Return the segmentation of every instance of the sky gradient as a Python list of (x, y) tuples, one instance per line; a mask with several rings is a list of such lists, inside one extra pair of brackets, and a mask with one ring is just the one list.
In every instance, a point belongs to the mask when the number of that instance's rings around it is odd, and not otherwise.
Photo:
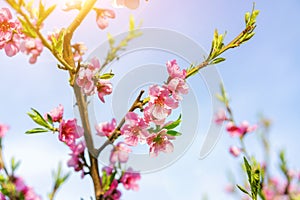
[[(222, 76), (225, 87), (232, 100), (231, 104), (237, 121), (247, 120), (254, 123), (259, 112), (271, 118), (274, 124), (272, 130), (271, 138), (274, 149), (273, 162), (277, 164), (275, 156), (279, 149), (283, 148), (287, 150), (287, 157), (290, 162), (291, 167), (299, 169), (298, 155), (299, 149), (299, 135), (300, 109), (299, 105), (300, 97), (299, 91), (300, 87), (300, 53), (299, 49), (300, 39), (299, 14), (300, 4), (298, 0), (281, 1), (277, 0), (256, 2), (256, 7), (261, 12), (257, 20), (256, 35), (249, 42), (237, 49), (230, 50), (224, 54), (227, 60), (217, 66)], [(68, 84), (68, 78), (66, 73), (59, 71), (53, 58), (45, 49), (37, 64), (33, 65), (28, 64), (28, 57), (21, 55), (11, 58), (6, 57), (4, 52), (0, 51), (0, 69), (1, 73), (0, 86), (1, 97), (0, 112), (0, 122), (12, 126), (4, 141), (4, 152), (6, 161), (12, 156), (22, 160), (22, 165), (18, 171), (24, 178), (27, 184), (33, 186), (37, 192), (45, 197), (52, 187), (51, 172), (60, 160), (64, 162), (69, 158), (67, 148), (56, 141), (57, 137), (50, 134), (45, 134), (30, 136), (22, 134), (34, 125), (26, 114), (32, 106), (45, 113), (60, 103), (65, 105), (66, 117), (72, 117), (72, 92)], [(88, 47), (87, 55), (106, 39), (106, 32), (116, 34), (127, 30), (128, 17), (131, 12), (138, 21), (143, 20), (143, 27), (153, 27), (170, 29), (181, 33), (189, 37), (205, 49), (209, 50), (214, 29), (218, 28), (221, 33), (227, 31), (225, 42), (236, 36), (244, 27), (244, 13), (252, 9), (252, 1), (230, 0), (190, 0), (185, 2), (177, 0), (151, 1), (147, 3), (142, 2), (141, 9), (134, 11), (118, 9), (116, 20), (110, 20), (110, 27), (104, 31), (100, 31), (96, 26), (94, 12), (89, 15), (75, 35), (74, 41), (84, 41)], [(199, 134), (193, 144), (181, 159), (171, 166), (156, 173), (143, 175), (140, 184), (140, 192), (123, 192), (123, 199), (137, 200), (164, 199), (178, 200), (187, 199), (196, 200), (207, 194), (210, 199), (237, 199), (225, 195), (224, 188), (227, 182), (226, 173), (227, 169), (238, 170), (238, 160), (232, 158), (228, 152), (229, 145), (238, 143), (224, 133), (210, 155), (204, 160), (199, 159), (200, 149), (208, 122), (203, 119), (203, 124), (199, 129)], [(74, 174), (58, 193), (56, 199), (88, 199), (92, 191), (89, 178), (81, 179), (79, 174)], [(71, 12), (65, 15), (61, 12), (57, 12), (55, 16), (51, 16), (45, 27), (45, 32), (51, 31), (53, 27), (59, 28), (67, 25), (77, 12)], [(211, 116), (208, 98), (202, 83), (196, 90), (205, 92), (198, 95), (201, 116)], [(251, 136), (247, 141), (251, 152), (260, 153), (257, 149), (257, 136)], [(7, 5), (1, 0), (0, 7)], [(105, 5), (109, 6), (109, 1), (103, 1)], [(65, 171), (70, 170), (64, 165)]]

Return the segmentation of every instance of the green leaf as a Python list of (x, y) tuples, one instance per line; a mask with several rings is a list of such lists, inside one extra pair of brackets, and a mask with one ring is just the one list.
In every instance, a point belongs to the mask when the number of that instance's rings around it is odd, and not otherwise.
[(183, 135), (179, 132), (174, 130), (168, 130), (167, 133), (168, 135), (175, 136), (180, 136)]
[(45, 9), (43, 5), (40, 3), (40, 5), (42, 5), (42, 13), (40, 10), (39, 16), (38, 23), (37, 21), (37, 26), (40, 26), (47, 17), (55, 10), (56, 6), (55, 4), (51, 6), (46, 10)]
[(246, 158), (245, 156), (244, 158), (244, 163), (248, 177), (249, 181), (249, 183), (252, 183), (252, 168), (247, 159)]
[(53, 120), (50, 114), (47, 114), (47, 120), (53, 127), (54, 123), (53, 125)]
[(221, 102), (225, 102), (224, 99), (224, 97), (222, 95), (218, 94), (216, 94), (216, 98)]
[(225, 58), (219, 57), (221, 58), (217, 58), (212, 61), (211, 60), (211, 64), (217, 64), (226, 60)]
[(48, 130), (52, 130), (55, 128), (45, 120), (38, 111), (32, 108), (31, 107), (32, 113), (27, 113), (31, 118), (33, 121), (42, 126), (48, 129)]
[(100, 79), (110, 79), (114, 77), (114, 74), (110, 72), (108, 73), (102, 74), (100, 77)]
[(129, 24), (129, 31), (134, 31), (135, 29), (135, 21), (133, 15), (130, 15)]
[(163, 128), (170, 130), (176, 128), (181, 122), (181, 113), (180, 115), (176, 121), (172, 122), (172, 123), (165, 126)]
[(22, 31), (24, 34), (32, 38), (36, 38), (37, 36), (37, 35), (36, 31), (32, 28), (31, 27), (23, 18), (19, 17), (18, 18), (22, 25), (23, 30)]
[(49, 132), (49, 130), (48, 129), (40, 128), (36, 128), (29, 130), (24, 133), (29, 134), (33, 134), (40, 133)]
[(12, 157), (11, 162), (11, 168), (13, 173), (20, 165), (22, 163), (20, 161), (16, 161), (14, 157)]
[(239, 185), (236, 185), (240, 191), (241, 191), (246, 194), (250, 196), (249, 192), (243, 187)]

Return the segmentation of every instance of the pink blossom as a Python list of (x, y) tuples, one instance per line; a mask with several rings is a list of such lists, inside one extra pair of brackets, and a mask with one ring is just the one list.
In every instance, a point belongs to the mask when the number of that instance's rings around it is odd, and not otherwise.
[(247, 121), (243, 121), (240, 125), (241, 126), (236, 126), (233, 122), (229, 122), (226, 127), (226, 129), (233, 138), (235, 136), (240, 137), (244, 137), (245, 134), (251, 132), (255, 131), (257, 127), (257, 125), (249, 126), (249, 123)]
[(109, 80), (103, 79), (99, 79), (97, 83), (97, 87), (98, 95), (99, 99), (104, 103), (105, 103), (104, 96), (109, 95), (112, 93), (112, 85)]
[(19, 52), (20, 48), (20, 39), (22, 34), (21, 31), (21, 26), (18, 20), (14, 20), (12, 19), (12, 15), (9, 9), (7, 8), (1, 8), (0, 11), (0, 49), (4, 48), (6, 55), (10, 57), (15, 55)]
[(147, 128), (148, 128), (148, 123), (146, 123), (145, 119), (138, 116), (136, 113), (132, 112), (128, 112), (125, 117), (125, 123), (122, 128), (121, 131), (122, 134), (125, 138), (125, 143), (132, 146), (135, 146), (139, 143), (137, 142), (144, 143), (146, 142), (146, 139), (149, 135)]
[(94, 58), (93, 57), (88, 65), (88, 70), (89, 68), (92, 72), (93, 71), (94, 74), (96, 74), (100, 68), (101, 67), (100, 64), (99, 60), (95, 57)]
[(108, 25), (108, 21), (107, 17), (108, 18), (114, 19), (115, 17), (115, 12), (112, 10), (108, 9), (104, 9), (94, 8), (95, 12), (96, 10), (97, 17), (96, 15), (96, 20), (97, 24), (100, 29), (105, 29)]
[(95, 126), (96, 132), (97, 130), (97, 135), (102, 136), (110, 137), (111, 135), (114, 131), (116, 127), (116, 119), (112, 119), (111, 123), (107, 122), (103, 122)]
[(178, 107), (178, 102), (176, 101), (171, 97), (170, 96), (170, 92), (167, 88), (158, 86), (157, 85), (153, 85), (149, 88), (149, 92), (150, 100), (147, 107), (144, 110), (144, 115), (147, 122), (151, 122), (151, 121), (159, 125), (163, 124), (165, 120), (171, 113), (172, 109), (174, 109)]
[[(46, 114), (49, 114), (51, 117), (54, 123), (55, 122), (59, 122), (61, 121), (63, 116), (64, 108), (60, 103), (59, 106), (53, 109), (48, 113)], [(47, 119), (47, 115), (45, 118)]]
[(3, 193), (0, 192), (0, 200), (6, 200), (6, 199)]
[(4, 124), (0, 124), (0, 138), (3, 138), (8, 130), (9, 130), (9, 126), (8, 126)]
[[(82, 43), (78, 42), (78, 43), (72, 45), (72, 47), (74, 51), (73, 53), (74, 59), (75, 62), (82, 61), (82, 56), (86, 53), (84, 52), (88, 49), (87, 48), (84, 43)], [(100, 69), (100, 64), (98, 60), (99, 66)]]
[(120, 180), (126, 190), (129, 190), (138, 191), (139, 187), (139, 186), (136, 182), (140, 180), (141, 178), (140, 174), (135, 172), (132, 172), (132, 169), (130, 168), (129, 167), (128, 171), (125, 172), (122, 177), (121, 180)]
[(112, 5), (115, 7), (126, 7), (130, 9), (137, 9), (139, 7), (140, 1), (141, 0), (113, 0)]
[(78, 85), (86, 95), (90, 95), (94, 94), (95, 90), (95, 87), (93, 79), (94, 74), (92, 70), (81, 67), (78, 73), (78, 78), (77, 76), (76, 82)]
[(216, 113), (215, 118), (215, 123), (220, 125), (225, 121), (229, 119), (227, 118), (225, 110), (221, 109)]
[(29, 63), (32, 64), (36, 63), (38, 55), (39, 57), (43, 49), (43, 45), (41, 40), (38, 38), (25, 38), (27, 39), (23, 40), (20, 47), (21, 51), (27, 55), (31, 54), (31, 56), (29, 60)]
[(73, 144), (75, 145), (70, 146), (70, 148), (72, 152), (70, 155), (71, 155), (71, 157), (68, 161), (67, 163), (68, 167), (73, 167), (75, 171), (78, 171), (83, 170), (83, 163), (82, 159), (86, 146), (84, 141), (81, 141), (77, 144)]
[(263, 187), (263, 194), (265, 195), (266, 199), (267, 200), (273, 200), (275, 196), (275, 192), (269, 188), (267, 187)]
[(159, 152), (169, 153), (173, 152), (174, 146), (173, 148), (173, 144), (170, 141), (170, 139), (174, 139), (174, 137), (172, 137), (166, 134), (167, 130), (165, 129), (163, 129), (159, 132), (154, 134), (154, 133), (147, 138), (147, 143), (150, 147), (150, 156), (153, 157), (157, 157)]
[(171, 79), (176, 78), (185, 79), (186, 75), (186, 70), (184, 69), (185, 70), (180, 70), (180, 67), (178, 65), (176, 60), (171, 60), (173, 61), (168, 61), (166, 65), (167, 66), (167, 70)]
[(115, 164), (117, 162), (121, 163), (125, 163), (127, 162), (129, 157), (129, 152), (130, 154), (131, 150), (125, 143), (121, 142), (120, 142), (112, 149), (110, 157), (110, 162), (111, 164)]
[(120, 200), (121, 194), (121, 192), (117, 189), (118, 185), (118, 181), (115, 179), (114, 179), (111, 184), (109, 190), (106, 191), (104, 195), (104, 198), (110, 200)]
[(241, 149), (235, 146), (231, 146), (229, 149), (230, 154), (234, 156), (234, 157), (238, 157), (242, 151)]
[(41, 197), (36, 194), (33, 189), (33, 188), (27, 186), (23, 180), (23, 179), (19, 177), (15, 177), (14, 181), (14, 185), (15, 185), (17, 191), (22, 193), (24, 196), (24, 200), (41, 200)]
[(86, 95), (91, 95), (95, 93), (96, 87), (94, 80), (94, 77), (97, 73), (100, 68), (100, 63), (98, 59), (97, 58), (93, 58), (90, 63), (89, 63), (86, 65), (84, 65), (80, 68), (76, 82), (78, 85)]
[(78, 125), (77, 124), (77, 120), (75, 119), (71, 119), (73, 120), (66, 120), (68, 121), (62, 120), (59, 127), (59, 140), (66, 143), (69, 146), (71, 146), (75, 144), (75, 140), (83, 136), (84, 131), (83, 128)]
[(233, 193), (235, 190), (235, 186), (232, 184), (227, 184), (225, 187), (225, 191), (228, 193)]
[(175, 100), (182, 100), (182, 94), (187, 94), (189, 88), (185, 80), (177, 77), (175, 77), (168, 82), (167, 87), (171, 92)]
[(20, 50), (20, 37), (18, 35), (14, 34), (10, 41), (7, 42), (4, 47), (5, 52), (7, 56), (11, 57), (17, 54)]

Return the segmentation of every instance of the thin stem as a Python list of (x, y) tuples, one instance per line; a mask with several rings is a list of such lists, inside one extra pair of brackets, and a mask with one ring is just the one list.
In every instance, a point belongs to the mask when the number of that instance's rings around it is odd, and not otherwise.
[[(110, 144), (114, 144), (113, 143), (121, 134), (120, 130), (125, 123), (125, 118), (124, 116), (112, 134), (105, 142), (97, 151), (97, 158), (101, 152)], [(128, 112), (132, 112), (136, 109), (139, 108), (142, 112), (143, 108), (143, 106), (148, 102), (146, 102), (143, 100), (141, 100), (142, 96), (143, 95), (145, 91), (143, 90), (141, 90), (138, 96), (132, 105)]]
[(73, 87), (79, 111), (83, 129), (84, 129), (84, 136), (86, 144), (89, 148), (89, 152), (90, 166), (90, 175), (93, 181), (95, 195), (97, 200), (102, 198), (101, 197), (102, 193), (102, 188), (100, 179), (98, 166), (98, 162), (97, 158), (95, 158), (94, 146), (92, 137), (91, 132), (91, 127), (90, 127), (88, 114), (87, 103), (82, 93), (80, 88), (75, 84), (74, 87)]
[(2, 140), (0, 137), (0, 169), (3, 169), (5, 173), (9, 178), (10, 176), (7, 169), (5, 165), (5, 163), (3, 159), (2, 146)]
[(75, 80), (76, 74), (78, 70), (76, 70), (74, 58), (72, 50), (71, 42), (73, 35), (73, 34), (75, 31), (80, 25), (85, 18), (92, 9), (97, 1), (98, 0), (87, 0), (84, 5), (81, 9), (80, 11), (73, 21), (68, 27), (66, 31), (64, 36), (63, 49), (64, 49), (63, 54), (63, 58), (72, 66), (72, 71), (70, 71), (70, 85), (73, 86)]

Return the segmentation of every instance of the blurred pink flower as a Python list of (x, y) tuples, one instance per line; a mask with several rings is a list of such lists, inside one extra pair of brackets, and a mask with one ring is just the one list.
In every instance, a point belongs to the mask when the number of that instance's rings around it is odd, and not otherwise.
[(94, 94), (95, 90), (95, 87), (93, 77), (94, 75), (93, 71), (87, 68), (81, 67), (78, 73), (78, 78), (77, 76), (76, 82), (81, 89), (82, 89), (83, 93), (87, 95), (91, 95)]
[(71, 147), (72, 146), (75, 144), (75, 140), (83, 136), (84, 131), (83, 128), (78, 125), (77, 124), (77, 120), (75, 119), (71, 119), (73, 120), (66, 120), (68, 121), (62, 120), (59, 127), (59, 140), (66, 143), (67, 145)]
[(112, 85), (109, 80), (103, 79), (99, 79), (97, 83), (97, 87), (98, 95), (99, 99), (104, 103), (105, 103), (104, 96), (109, 95), (112, 93)]
[(107, 122), (103, 122), (95, 126), (96, 132), (97, 130), (97, 135), (102, 136), (110, 137), (111, 135), (114, 131), (116, 127), (116, 119), (112, 119), (111, 123)]
[(167, 69), (167, 70), (171, 79), (176, 78), (185, 79), (186, 75), (186, 70), (184, 69), (185, 70), (180, 70), (180, 67), (178, 65), (176, 60), (171, 60), (173, 61), (169, 61), (166, 63)]
[(174, 139), (175, 138), (166, 134), (167, 130), (166, 129), (162, 129), (160, 132), (151, 134), (147, 139), (147, 143), (150, 147), (150, 156), (153, 157), (157, 157), (159, 152), (169, 153), (173, 152), (174, 146), (173, 148), (173, 144), (169, 141), (172, 139)]
[(231, 146), (229, 149), (230, 154), (234, 156), (234, 157), (238, 157), (242, 151), (241, 149), (235, 146)]
[(7, 8), (1, 8), (0, 11), (0, 49), (4, 49), (7, 56), (11, 57), (15, 55), (19, 52), (20, 48), (20, 36), (22, 35), (21, 30), (21, 26), (18, 20), (14, 20), (12, 19), (12, 15), (9, 9)]
[(67, 163), (68, 167), (73, 167), (75, 171), (78, 171), (83, 170), (83, 162), (81, 158), (81, 156), (83, 156), (86, 146), (84, 141), (81, 141), (77, 144), (73, 144), (75, 145), (70, 146), (72, 153), (70, 153), (71, 157), (68, 161)]
[(121, 192), (117, 189), (118, 185), (118, 181), (115, 179), (114, 179), (111, 184), (109, 190), (105, 192), (104, 197), (105, 199), (110, 200), (120, 200), (121, 194)]
[(153, 85), (149, 88), (149, 92), (150, 100), (147, 107), (144, 109), (144, 113), (145, 119), (148, 122), (153, 122), (158, 125), (159, 125), (163, 124), (166, 118), (171, 114), (172, 110), (178, 107), (178, 102), (173, 99), (170, 95), (170, 91), (166, 88), (155, 85)]
[(112, 149), (110, 157), (110, 162), (111, 164), (115, 164), (117, 162), (121, 163), (125, 163), (127, 162), (129, 157), (129, 152), (130, 154), (131, 150), (125, 143), (121, 142), (120, 142)]
[(132, 112), (128, 112), (125, 117), (125, 123), (123, 126), (121, 130), (121, 132), (125, 139), (125, 143), (131, 146), (135, 146), (139, 143), (137, 142), (144, 143), (146, 142), (146, 139), (149, 135), (147, 128), (148, 128), (148, 123), (145, 122), (144, 118), (139, 117), (136, 113)]
[(178, 101), (178, 100), (182, 100), (182, 94), (188, 94), (189, 87), (188, 86), (185, 80), (177, 77), (175, 77), (168, 82), (167, 87), (171, 92), (174, 99)]
[[(86, 53), (84, 52), (88, 49), (87, 48), (84, 43), (79, 42), (72, 45), (72, 46), (74, 53), (73, 51), (74, 60), (75, 62), (82, 61), (82, 56)], [(100, 69), (100, 64), (98, 60), (99, 67)], [(93, 59), (95, 59), (94, 57)]]
[(116, 7), (126, 7), (130, 9), (137, 9), (139, 7), (140, 1), (141, 0), (113, 0), (112, 3), (113, 6)]
[(243, 121), (240, 125), (241, 126), (236, 126), (233, 122), (229, 122), (226, 127), (226, 129), (232, 137), (236, 136), (238, 137), (242, 137), (247, 133), (255, 131), (257, 127), (257, 125), (250, 126), (248, 122), (247, 121)]
[(140, 174), (135, 172), (132, 172), (132, 170), (130, 167), (123, 175), (120, 181), (121, 181), (121, 182), (126, 190), (130, 190), (137, 191), (139, 190), (139, 185), (137, 183), (141, 178)]
[[(64, 111), (64, 108), (60, 103), (59, 106), (53, 109), (48, 113), (47, 114), (49, 114), (51, 117), (54, 123), (55, 122), (60, 122), (62, 119)], [(47, 119), (47, 115), (46, 116), (45, 118)]]
[(115, 17), (115, 12), (113, 10), (107, 9), (94, 8), (94, 9), (96, 12), (96, 20), (97, 24), (100, 29), (105, 29), (108, 25), (108, 21), (107, 17), (108, 18), (114, 19)]
[(36, 63), (38, 55), (39, 57), (43, 49), (43, 45), (40, 39), (38, 38), (26, 38), (21, 42), (21, 46), (20, 47), (21, 51), (27, 55), (31, 54), (31, 56), (29, 60), (29, 63), (32, 64)]
[(0, 192), (0, 200), (6, 200), (6, 199), (3, 193)]
[(8, 130), (9, 130), (9, 126), (8, 126), (4, 124), (0, 124), (0, 138), (3, 138)]
[(33, 188), (27, 186), (21, 177), (15, 177), (14, 181), (13, 181), (17, 191), (22, 193), (24, 196), (24, 200), (41, 200), (41, 197), (36, 194), (33, 189)]
[(94, 81), (94, 77), (97, 73), (100, 68), (100, 63), (98, 59), (97, 58), (93, 58), (87, 65), (82, 65), (79, 71), (78, 76), (76, 80), (76, 82), (78, 85), (86, 95), (92, 95), (94, 94), (96, 90), (96, 86)]
[(216, 124), (222, 125), (221, 124), (225, 121), (229, 119), (227, 118), (225, 110), (221, 109), (215, 114), (215, 118), (214, 119)]

